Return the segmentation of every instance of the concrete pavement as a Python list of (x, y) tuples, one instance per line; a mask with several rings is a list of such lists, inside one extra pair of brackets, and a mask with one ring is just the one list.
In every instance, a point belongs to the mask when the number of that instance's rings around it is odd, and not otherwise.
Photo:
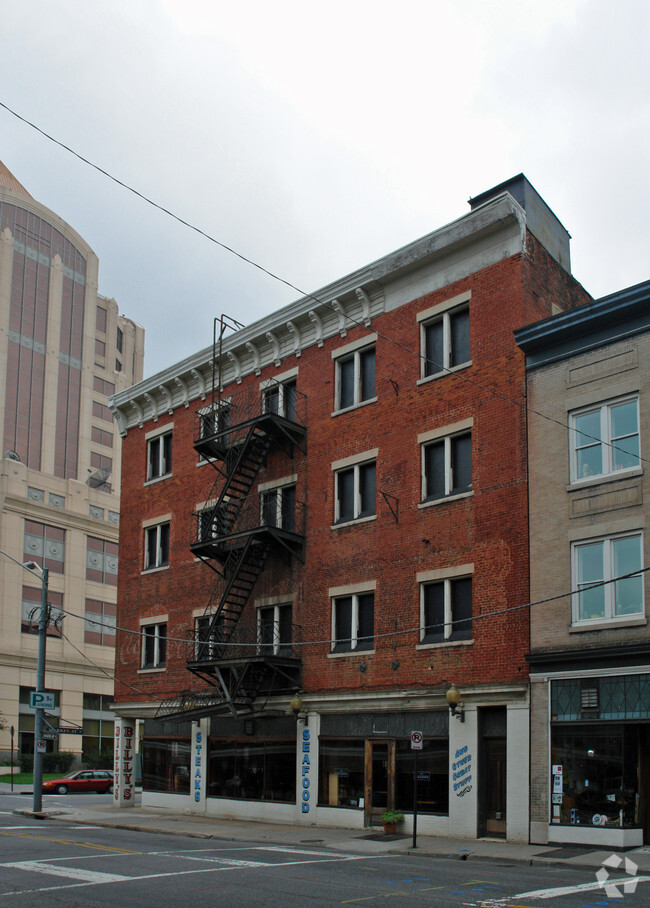
[[(553, 864), (598, 870), (606, 859), (611, 857), (612, 851), (570, 846), (517, 844), (495, 839), (473, 840), (417, 835), (417, 849), (413, 849), (412, 834), (385, 836), (380, 828), (366, 830), (234, 820), (222, 820), (145, 807), (119, 809), (110, 802), (99, 805), (84, 804), (84, 797), (70, 798), (69, 807), (64, 796), (58, 796), (56, 802), (48, 804), (52, 796), (45, 796), (41, 818), (57, 821), (228, 841), (261, 842), (302, 847), (330, 848), (348, 853), (375, 854), (380, 852), (428, 855), (434, 857), (530, 864)], [(650, 846), (626, 851), (624, 855), (637, 865), (639, 874), (650, 874)], [(13, 789), (17, 802), (13, 813), (33, 816), (31, 802), (27, 800), (24, 785)], [(0, 781), (0, 794), (10, 794), (10, 785)]]

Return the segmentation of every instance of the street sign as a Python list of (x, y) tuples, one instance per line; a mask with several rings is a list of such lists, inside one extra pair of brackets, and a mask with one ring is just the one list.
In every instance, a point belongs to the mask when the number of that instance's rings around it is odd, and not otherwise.
[(39, 708), (44, 709), (51, 710), (55, 708), (55, 694), (53, 693), (30, 691), (30, 702), (29, 704), (30, 708), (35, 709)]
[(417, 781), (429, 782), (430, 780), (430, 772), (423, 771), (417, 773)]
[(59, 734), (83, 735), (83, 729), (75, 727), (74, 728), (68, 727), (63, 727), (59, 726), (58, 731)]
[(43, 734), (43, 738), (46, 740), (56, 740), (58, 737), (58, 731), (45, 731)]
[(411, 749), (416, 750), (421, 750), (423, 747), (423, 735), (421, 731), (411, 731)]

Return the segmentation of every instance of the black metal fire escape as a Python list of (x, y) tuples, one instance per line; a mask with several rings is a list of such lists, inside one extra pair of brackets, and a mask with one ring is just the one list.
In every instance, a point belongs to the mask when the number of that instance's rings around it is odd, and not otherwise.
[[(267, 458), (280, 450), (292, 458), (295, 448), (305, 451), (304, 395), (299, 397), (294, 385), (288, 394), (286, 386), (272, 384), (262, 389), (246, 389), (213, 403), (197, 413), (194, 449), (216, 469), (216, 478), (206, 506), (194, 518), (190, 549), (220, 576), (203, 616), (193, 629), (191, 651), (186, 665), (190, 671), (213, 686), (212, 710), (229, 710), (233, 715), (250, 714), (258, 697), (299, 689), (301, 664), (296, 646), (272, 641), (260, 642), (258, 629), (250, 630), (251, 622), (243, 622), (249, 631), (244, 631), (239, 621), (267, 560), (283, 552), (304, 561), (304, 507), (282, 489), (260, 494), (252, 488)], [(195, 713), (190, 702), (183, 708)]]

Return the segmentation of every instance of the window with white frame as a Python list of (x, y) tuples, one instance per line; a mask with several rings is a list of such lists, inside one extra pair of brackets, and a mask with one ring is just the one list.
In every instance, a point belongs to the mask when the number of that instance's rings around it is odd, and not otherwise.
[(276, 655), (290, 655), (292, 639), (292, 604), (281, 604), (257, 608), (257, 635), (261, 653)]
[(297, 405), (297, 383), (295, 377), (285, 381), (274, 381), (262, 389), (264, 412), (276, 414), (295, 422), (297, 417), (296, 407)]
[(573, 624), (631, 618), (645, 615), (643, 573), (634, 573), (643, 569), (643, 536), (641, 532), (573, 543), (572, 547), (573, 597)]
[[(197, 412), (198, 413), (200, 428), (200, 438), (203, 439), (226, 432), (231, 426), (231, 403), (230, 399), (224, 399), (211, 405), (200, 408)], [(228, 442), (228, 436), (227, 434), (222, 437), (224, 442)]]
[(374, 646), (374, 592), (369, 591), (347, 595), (337, 596), (332, 599), (332, 653), (371, 650)]
[(374, 460), (355, 464), (335, 471), (335, 523), (340, 523), (352, 521), (372, 516), (376, 514), (376, 463)]
[(421, 322), (422, 378), (434, 376), (470, 363), (470, 340), (469, 305), (465, 303), (460, 306), (449, 310)]
[(147, 440), (147, 481), (157, 479), (171, 474), (172, 468), (172, 432), (168, 431)]
[(218, 648), (223, 638), (223, 615), (215, 619), (214, 614), (206, 614), (195, 617), (195, 658), (198, 660), (209, 660), (217, 657), (218, 653)]
[(420, 583), (421, 601), (421, 643), (441, 643), (472, 639), (472, 576), (449, 577), (431, 582)]
[(291, 532), (295, 532), (296, 522), (296, 484), (290, 484), (264, 490), (260, 493), (261, 511), (261, 521), (263, 526), (275, 527)]
[(375, 349), (374, 344), (338, 356), (335, 361), (336, 375), (335, 390), (335, 410), (343, 410), (358, 406), (367, 401), (374, 400), (376, 396)]
[(166, 661), (167, 622), (144, 624), (141, 629), (142, 637), (142, 657), (141, 668), (145, 669), (160, 668), (165, 667)]
[(572, 481), (576, 482), (594, 477), (611, 474), (640, 467), (640, 450), (638, 396), (634, 396), (592, 406), (570, 414), (570, 433)]
[(428, 501), (465, 493), (472, 490), (472, 458), (471, 431), (466, 431), (461, 433), (433, 440), (422, 445), (422, 501)]
[(166, 566), (169, 564), (169, 554), (170, 526), (169, 522), (163, 522), (145, 528), (145, 558), (144, 569), (146, 570)]

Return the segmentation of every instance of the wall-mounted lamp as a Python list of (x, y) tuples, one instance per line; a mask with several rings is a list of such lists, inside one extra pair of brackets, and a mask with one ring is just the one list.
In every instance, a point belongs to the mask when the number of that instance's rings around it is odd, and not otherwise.
[(459, 719), (463, 724), (465, 720), (464, 705), (461, 700), (461, 694), (453, 682), (446, 692), (446, 697), (450, 710), (451, 715)]
[[(304, 703), (301, 697), (297, 694), (295, 694), (288, 703), (292, 711), (297, 722), (300, 718), (300, 714), (303, 708)], [(308, 718), (305, 714), (304, 720), (306, 726), (308, 723)]]

